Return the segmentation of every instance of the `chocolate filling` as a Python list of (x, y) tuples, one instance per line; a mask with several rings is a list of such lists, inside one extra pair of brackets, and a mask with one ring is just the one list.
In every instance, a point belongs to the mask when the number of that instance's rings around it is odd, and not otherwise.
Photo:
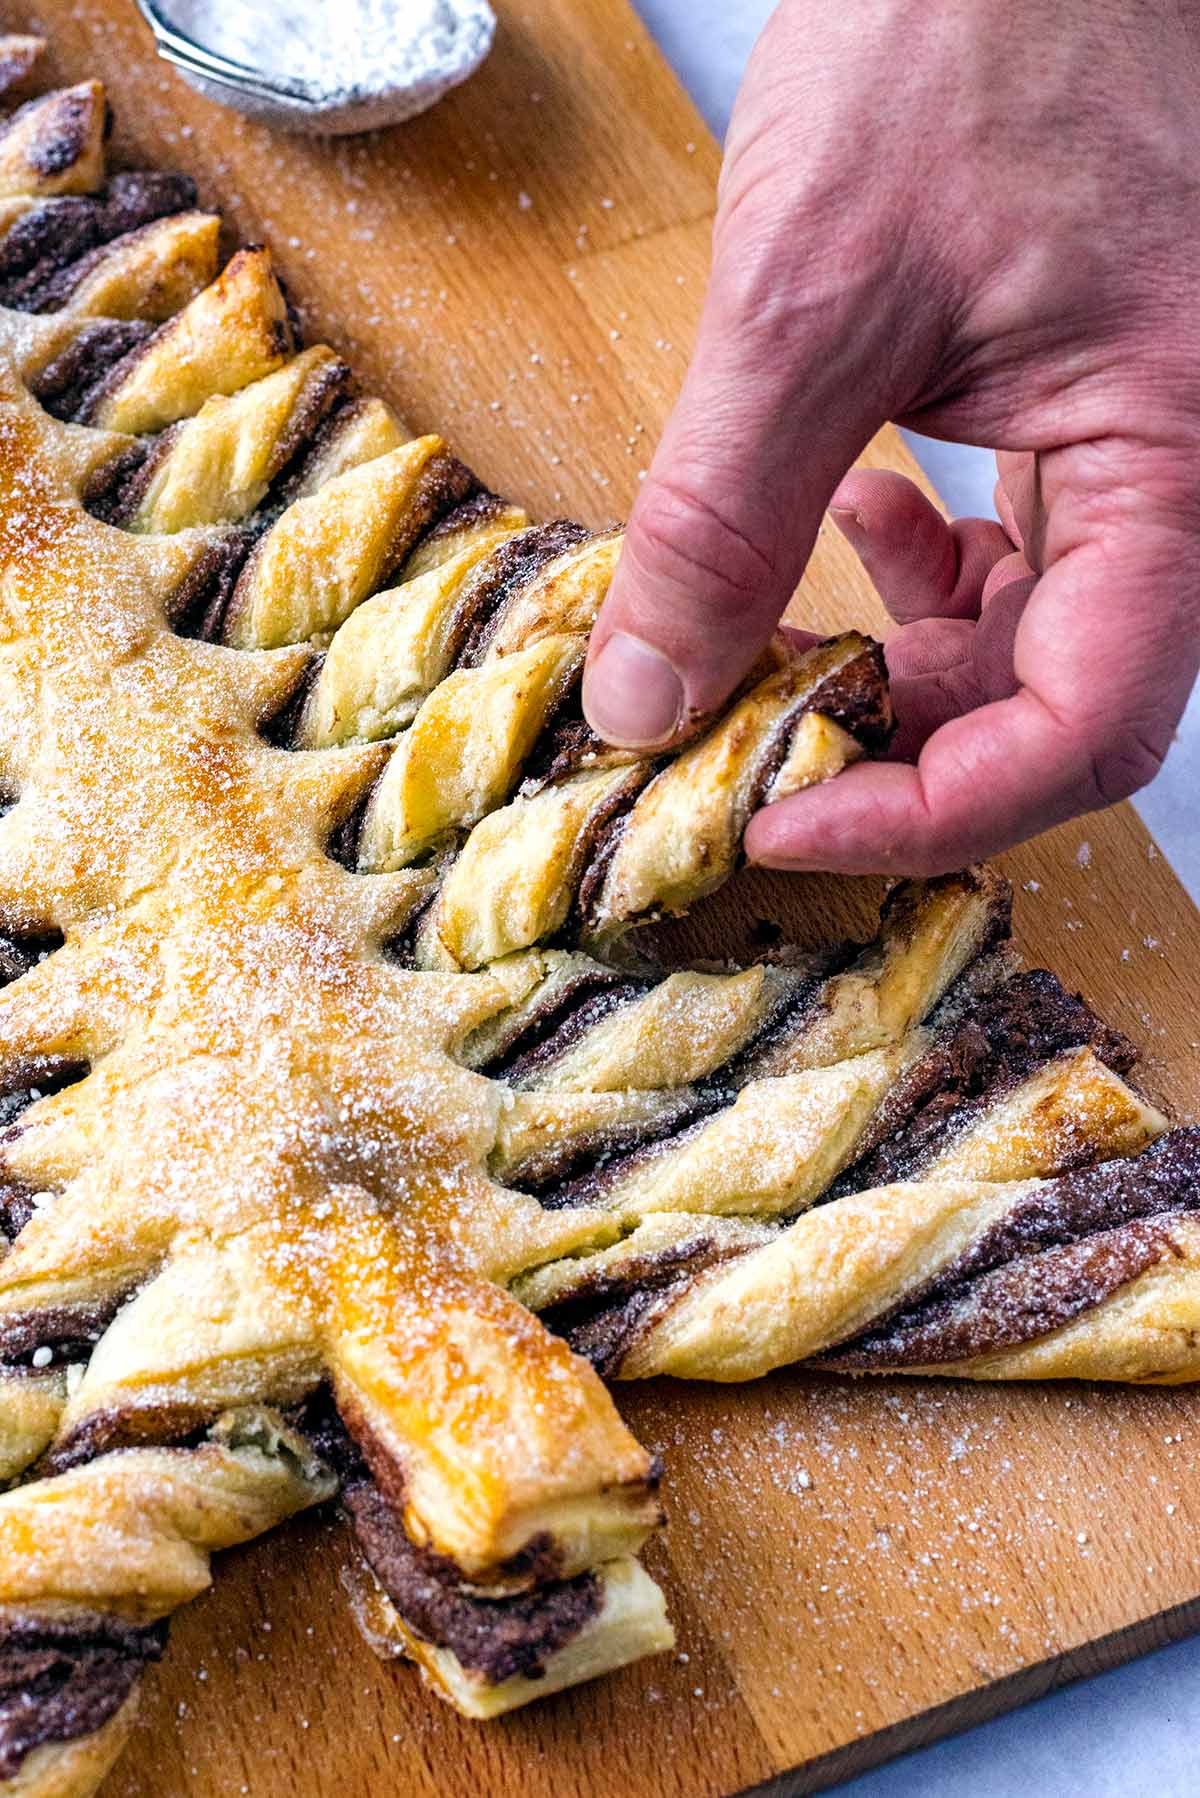
[(898, 1312), (820, 1360), (822, 1364), (863, 1371), (888, 1366), (932, 1365), (982, 1354), (1045, 1334), (1095, 1305), (1172, 1251), (1170, 1217), (1200, 1208), (1200, 1126), (1172, 1130), (1140, 1155), (1065, 1174), (1032, 1189)]
[(84, 197), (72, 196), (48, 200), (24, 215), (6, 235), (0, 247), (0, 304), (27, 312), (52, 311), (63, 304), (79, 278), (78, 265), (99, 248), (155, 220), (194, 207), (196, 196), (194, 183), (184, 175), (143, 171), (115, 175), (101, 195)]
[(588, 1573), (522, 1594), (498, 1599), (477, 1598), (462, 1591), (454, 1564), (411, 1543), (391, 1505), (375, 1485), (365, 1478), (343, 1488), (343, 1501), (363, 1553), (407, 1628), (424, 1642), (450, 1651), (465, 1669), (495, 1686), (512, 1677), (542, 1678), (550, 1661), (600, 1613), (603, 1592), (595, 1575)]
[[(94, 1411), (82, 1419), (70, 1432), (57, 1438), (39, 1459), (34, 1470), (37, 1478), (49, 1478), (87, 1463), (104, 1453), (150, 1445), (196, 1447), (204, 1438), (218, 1407), (164, 1403), (131, 1405)], [(52, 1364), (87, 1358), (95, 1338), (55, 1345)]]
[(555, 784), (584, 768), (612, 758), (613, 753), (594, 732), (582, 716), (580, 698), (582, 681), (577, 677), (557, 714), (546, 723), (523, 770), (523, 789), (533, 791)]
[[(1010, 1089), (1057, 1054), (1088, 1042), (1109, 1065), (1124, 1072), (1135, 1058), (1131, 1044), (1100, 1022), (1082, 1000), (1067, 993), (1052, 974), (1036, 971), (1010, 978), (998, 992), (984, 999), (964, 1021), (949, 1029), (892, 1087), (867, 1132), (865, 1153), (830, 1185), (826, 1200), (909, 1177)], [(738, 1089), (754, 1072), (755, 1054), (743, 1052), (696, 1089), (694, 1102), (681, 1115), (632, 1129), (622, 1138), (591, 1149), (566, 1144), (556, 1165), (539, 1164), (535, 1177), (520, 1175), (508, 1183), (538, 1195), (548, 1209), (600, 1203), (617, 1182), (664, 1153), (687, 1144), (715, 1113), (732, 1103)], [(803, 989), (794, 999), (801, 1020), (816, 996)]]
[(441, 518), (463, 503), (477, 490), (479, 483), (472, 470), (451, 453), (444, 453), (432, 458), (418, 479), (407, 516), (391, 547), (389, 555), (380, 572), (381, 581), (391, 576)]
[(306, 706), (315, 687), (325, 660), (324, 652), (314, 654), (304, 667), (296, 686), (274, 713), (259, 725), (259, 734), (274, 747), (291, 750), (297, 747), (296, 739)]
[[(57, 269), (41, 282), (23, 291), (17, 304), (17, 309), (36, 313), (54, 313), (66, 307), (81, 285), (99, 269), (122, 240), (115, 237), (100, 242), (77, 259)], [(147, 224), (140, 224), (123, 236), (134, 236), (148, 229)]]
[[(206, 547), (172, 597), (169, 610), (172, 627), (180, 636), (220, 643), (241, 576), (261, 540), (286, 508), (288, 469), (329, 407), (335, 405), (351, 379), (347, 364), (332, 364), (312, 387), (275, 447), (280, 469), (260, 507), (248, 517), (225, 527), (222, 537)], [(96, 473), (84, 491), (85, 506), (93, 515), (119, 527), (127, 524), (142, 501), (156, 473), (189, 421), (184, 420), (149, 438), (140, 440)], [(420, 529), (421, 507), (418, 502), (416, 528)], [(108, 382), (102, 381), (94, 391), (101, 392)]]
[[(626, 832), (633, 804), (641, 788), (626, 797), (623, 788), (601, 817), (593, 821), (586, 865), (578, 887), (573, 909), (576, 932), (582, 931), (591, 919), (615, 854)], [(649, 782), (650, 774), (648, 770), (644, 784)]]
[[(417, 479), (407, 509), (396, 530), (378, 572), (377, 586), (384, 583), (413, 549), (433, 523), (477, 485), (472, 471), (449, 453), (433, 456)], [(324, 409), (342, 389), (341, 377), (335, 369), (328, 381), (321, 381), (310, 405), (306, 405), (291, 421), (286, 440), (280, 443), (281, 473), (303, 443), (307, 441)], [(286, 508), (278, 499), (281, 491), (279, 474), (261, 509), (240, 528), (254, 528), (256, 550)], [(221, 627), (224, 631), (234, 610), (242, 603), (241, 585), (250, 576), (254, 558), (247, 558), (222, 616)]]
[(557, 993), (555, 1003), (536, 1013), (516, 1036), (479, 1071), (517, 1083), (551, 1067), (592, 1028), (617, 1009), (640, 999), (654, 983), (597, 968), (581, 975), (564, 991)]
[(597, 1308), (593, 1313), (561, 1332), (574, 1352), (588, 1360), (603, 1377), (614, 1378), (625, 1355), (642, 1326), (667, 1310), (671, 1302), (682, 1294), (689, 1282), (684, 1277), (672, 1285), (636, 1290)]
[(541, 1321), (553, 1332), (565, 1338), (574, 1351), (588, 1359), (603, 1377), (614, 1377), (628, 1349), (644, 1323), (665, 1313), (701, 1272), (748, 1252), (746, 1245), (722, 1243), (719, 1239), (701, 1236), (695, 1240), (626, 1261), (619, 1270), (591, 1274), (566, 1297), (540, 1312)]
[(880, 753), (886, 748), (894, 729), (884, 648), (879, 642), (869, 641), (863, 652), (842, 668), (833, 672), (822, 681), (813, 695), (809, 708), (832, 719), (873, 753)]
[(128, 1290), (95, 1301), (48, 1307), (21, 1313), (9, 1313), (0, 1318), (0, 1362), (20, 1364), (39, 1348), (48, 1347), (57, 1352), (60, 1359), (86, 1357), (128, 1295)]
[[(294, 459), (328, 411), (351, 384), (351, 371), (345, 361), (334, 361), (309, 386), (273, 450), (275, 470), (270, 487), (257, 511), (227, 526), (227, 535), (199, 560), (171, 606), (179, 635), (202, 636), (209, 642), (217, 642), (235, 587), (251, 551), (286, 508), (286, 477)], [(161, 432), (136, 442), (93, 475), (84, 492), (86, 509), (109, 525), (128, 525), (161, 467), (192, 419), (181, 419)], [(92, 391), (92, 400), (121, 382), (124, 363), (119, 363)], [(421, 503), (426, 494), (420, 494), (415, 508), (417, 530), (421, 525)], [(140, 344), (128, 360), (145, 352)]]
[[(0, 934), (0, 988), (28, 972), (49, 954), (62, 947), (64, 939), (61, 931), (48, 930), (19, 934)], [(0, 806), (0, 813), (12, 807)]]
[(830, 1199), (913, 1177), (958, 1134), (972, 1125), (999, 1099), (1058, 1055), (1087, 1045), (1109, 1066), (1123, 1075), (1137, 1057), (1127, 1040), (1103, 1024), (1079, 996), (1068, 993), (1054, 975), (1043, 969), (1014, 975), (935, 1039), (933, 1046), (899, 1077), (876, 1114), (858, 1159), (830, 1186)]
[(33, 301), (37, 289), (57, 270), (78, 259), (100, 241), (99, 226), (104, 204), (100, 198), (68, 196), (48, 200), (32, 208), (14, 223), (0, 243), (0, 299), (6, 307), (22, 310), (37, 310)]
[(545, 1208), (554, 1210), (591, 1205), (602, 1201), (613, 1185), (633, 1171), (694, 1138), (713, 1115), (731, 1103), (733, 1095), (714, 1079), (692, 1089), (691, 1095), (666, 1117), (639, 1121), (612, 1130), (600, 1143), (582, 1144), (565, 1143), (545, 1151), (534, 1166), (506, 1179), (510, 1187), (536, 1195)]
[(230, 527), (221, 539), (206, 547), (172, 597), (169, 612), (172, 628), (178, 635), (207, 642), (220, 642), (225, 615), (238, 579), (261, 533), (261, 527), (249, 523)]
[[(590, 536), (585, 527), (570, 521), (558, 520), (544, 525), (533, 526), (499, 545), (479, 567), (468, 583), (462, 618), (449, 652), (452, 665), (460, 669), (479, 665), (510, 601), (522, 592), (549, 563)], [(461, 519), (461, 512), (450, 515), (453, 522)]]
[(509, 510), (508, 502), (501, 496), (481, 485), (469, 497), (452, 509), (432, 527), (423, 540), (423, 546), (436, 548), (443, 544), (452, 547), (451, 541), (465, 532), (472, 532), (498, 520)]
[[(394, 965), (409, 970), (416, 970), (418, 963), (418, 948), (422, 929), (438, 896), (438, 889), (435, 887), (424, 902), (414, 910), (401, 930), (397, 931), (382, 944), (382, 953), (385, 959)], [(357, 867), (356, 861), (350, 871), (355, 871)], [(341, 856), (335, 854), (334, 859), (341, 860)], [(334, 854), (331, 847), (329, 853)]]
[[(237, 567), (231, 567), (234, 584), (255, 544), (286, 509), (287, 474), (292, 462), (308, 441), (329, 408), (335, 404), (351, 382), (351, 371), (346, 363), (330, 363), (308, 387), (272, 450), (276, 472), (265, 497), (254, 513), (229, 525), (229, 544), (239, 544)], [(90, 513), (116, 526), (126, 525), (142, 502), (154, 478), (191, 420), (184, 419), (134, 444), (95, 474), (85, 490), (85, 503)], [(421, 488), (414, 509), (416, 529), (421, 527), (423, 505), (429, 495)], [(123, 373), (119, 365), (95, 391), (100, 394)], [(222, 622), (230, 594), (224, 593), (217, 623)], [(430, 464), (435, 486), (443, 471), (434, 462)], [(206, 626), (210, 640), (216, 640), (211, 620)], [(215, 546), (227, 557), (234, 553), (223, 546)], [(189, 577), (189, 588), (195, 587), (196, 575)], [(177, 614), (183, 609), (177, 601), (172, 610)]]
[[(855, 952), (853, 944), (829, 951), (826, 959), (812, 957), (812, 976), (773, 1008), (754, 1039), (735, 1054), (730, 1061), (695, 1086), (691, 1101), (668, 1117), (632, 1125), (595, 1145), (563, 1144), (557, 1155), (547, 1154), (533, 1171), (508, 1178), (509, 1185), (537, 1195), (546, 1208), (559, 1209), (600, 1203), (613, 1186), (630, 1173), (693, 1139), (715, 1114), (732, 1104), (742, 1086), (754, 1075), (757, 1058), (766, 1044), (782, 1041), (787, 1034), (795, 1032), (818, 999), (824, 980)], [(546, 1065), (599, 1019), (589, 1017), (575, 1028), (572, 1017), (564, 1021), (570, 1033), (561, 1043), (551, 1038), (530, 1067)], [(513, 1078), (514, 1067), (504, 1070)]]
[[(338, 437), (352, 426), (354, 419), (367, 403), (358, 393), (356, 384), (352, 376), (322, 418), (320, 423), (279, 481), (278, 496), (281, 509), (318, 488), (331, 475), (322, 473), (322, 465), (333, 451)], [(300, 342), (299, 320), (293, 319), (293, 331), (296, 343)]]
[(722, 1073), (724, 1084), (737, 1090), (759, 1075), (761, 1064), (803, 1033), (820, 1007), (823, 990), (829, 980), (846, 969), (859, 951), (859, 945), (847, 942), (809, 957), (805, 977), (792, 989), (782, 994), (751, 1039), (726, 1063)]
[(88, 478), (83, 489), (83, 503), (88, 512), (105, 523), (120, 525), (128, 518), (149, 482), (155, 459), (163, 453), (164, 440), (169, 438), (169, 432), (163, 432), (158, 439), (136, 440), (123, 449), (110, 461), (97, 468)]
[[(898, 881), (892, 886), (885, 899), (880, 912), (880, 929), (911, 943), (928, 896), (949, 886), (956, 887), (965, 880), (963, 875), (952, 874), (921, 883)], [(1013, 898), (1012, 889), (1008, 881), (990, 883), (989, 908), (986, 928), (976, 948), (976, 957), (980, 958), (1011, 937)], [(980, 882), (967, 876), (975, 892), (979, 890)]]
[(661, 763), (635, 762), (629, 766), (627, 777), (609, 795), (602, 806), (594, 811), (580, 840), (579, 852), (583, 868), (566, 933), (576, 936), (585, 929), (591, 919), (611, 862), (626, 831), (637, 799), (659, 770)]
[[(891, 733), (892, 721), (882, 648), (874, 643), (845, 667), (828, 675), (816, 688), (776, 721), (768, 741), (763, 746), (749, 801), (751, 811), (761, 806), (772, 781), (785, 761), (801, 719), (810, 712), (820, 712), (834, 719), (869, 748), (882, 748)], [(594, 923), (610, 868), (629, 823), (633, 803), (621, 801), (599, 823), (572, 911), (578, 929)], [(628, 926), (652, 922), (659, 914), (654, 908), (622, 921)], [(647, 781), (663, 767), (661, 762), (647, 772)]]
[(599, 1582), (589, 1573), (564, 1581), (556, 1578), (559, 1563), (556, 1546), (546, 1534), (535, 1538), (500, 1571), (509, 1576), (527, 1575), (536, 1585), (531, 1592), (485, 1599), (463, 1590), (461, 1572), (450, 1559), (410, 1541), (397, 1508), (402, 1502), (402, 1485), (391, 1462), (361, 1420), (352, 1419), (355, 1436), (338, 1412), (327, 1387), (321, 1387), (298, 1413), (296, 1422), (340, 1479), (342, 1501), (365, 1557), (408, 1629), (423, 1641), (450, 1650), (465, 1668), (494, 1684), (517, 1675), (535, 1679), (544, 1674), (546, 1662), (596, 1616), (602, 1603)]
[[(306, 387), (272, 450), (276, 473), (264, 499), (254, 513), (230, 526), (246, 533), (246, 552), (286, 508), (290, 467), (330, 407), (337, 403), (351, 382), (351, 371), (344, 362), (328, 364)], [(118, 526), (126, 525), (141, 503), (164, 461), (172, 454), (181, 433), (192, 420), (185, 418), (134, 445), (90, 483), (84, 498), (91, 512)], [(108, 395), (119, 390), (157, 332), (137, 343), (89, 387), (77, 415), (83, 423)]]
[(22, 1113), (41, 1098), (57, 1092), (83, 1079), (90, 1072), (90, 1064), (76, 1058), (49, 1055), (30, 1058), (10, 1064), (0, 1072), (0, 1131), (11, 1125)]
[[(399, 1511), (405, 1503), (405, 1482), (402, 1468), (366, 1419), (357, 1403), (348, 1397), (335, 1401), (327, 1383), (317, 1387), (298, 1412), (295, 1426), (308, 1436), (320, 1456), (334, 1469), (342, 1486), (372, 1479), (386, 1500)], [(495, 1574), (505, 1590), (515, 1581), (541, 1586), (559, 1580), (563, 1563), (558, 1543), (544, 1530), (530, 1537), (522, 1548), (497, 1565)], [(655, 1458), (647, 1481), (635, 1482), (655, 1490), (662, 1476), (662, 1463)], [(460, 1583), (464, 1576), (450, 1559), (425, 1550)]]
[(523, 768), (522, 793), (532, 793), (557, 783), (586, 768), (618, 765), (638, 759), (632, 752), (610, 747), (591, 729), (582, 712), (582, 669), (576, 671), (553, 713), (547, 719)]
[(292, 412), (274, 448), (275, 472), (268, 494), (255, 516), (257, 521), (275, 521), (293, 502), (300, 473), (320, 435), (325, 422), (347, 402), (354, 389), (353, 371), (345, 361), (337, 360), (322, 366), (315, 378), (307, 383), (299, 403)]
[(103, 388), (110, 373), (129, 353), (153, 335), (154, 327), (143, 321), (98, 320), (86, 325), (67, 349), (48, 364), (31, 382), (31, 390), (47, 412), (63, 421), (84, 421), (99, 389)]
[(358, 849), (367, 810), (386, 771), (385, 767), (376, 774), (340, 821), (335, 825), (326, 842), (325, 853), (349, 872), (358, 873)]
[(1200, 1126), (1186, 1126), (1168, 1132), (1139, 1155), (1107, 1162), (1060, 1176), (1039, 1185), (1013, 1205), (1010, 1210), (946, 1268), (926, 1290), (925, 1298), (941, 1297), (967, 1281), (1022, 1256), (1080, 1240), (1099, 1231), (1147, 1217), (1186, 1212), (1200, 1204)]
[(829, 718), (872, 752), (884, 749), (892, 733), (893, 721), (882, 645), (872, 642), (846, 665), (833, 671), (777, 720), (755, 778), (750, 799), (751, 812), (764, 805), (769, 788), (783, 766), (803, 718), (814, 712)]
[[(232, 529), (226, 542), (214, 546), (199, 563), (172, 605), (173, 626), (179, 634), (219, 643), (237, 585), (255, 547), (298, 495), (308, 463), (320, 450), (326, 428), (336, 428), (341, 413), (358, 402), (346, 396), (352, 380), (347, 365), (337, 363), (310, 396), (310, 403), (290, 421), (288, 437), (279, 445), (282, 467), (259, 511)], [(384, 579), (427, 533), (428, 520), (442, 517), (442, 509), (475, 483), (473, 473), (451, 456), (434, 459), (422, 480), (406, 529), (395, 545)], [(305, 707), (318, 678), (325, 657), (318, 653), (308, 665), (298, 685), (273, 718), (260, 727), (262, 736), (276, 747), (293, 748)], [(103, 509), (89, 493), (89, 508), (117, 524), (134, 509), (152, 471), (142, 464)], [(364, 802), (355, 815), (352, 841), (349, 824), (337, 834), (334, 857), (354, 871)], [(463, 512), (474, 502), (466, 501), (456, 509)]]
[(35, 1209), (33, 1202), (33, 1189), (24, 1183), (10, 1178), (0, 1178), (0, 1231), (11, 1242), (27, 1224)]
[(81, 1611), (68, 1617), (16, 1613), (0, 1618), (0, 1779), (15, 1778), (27, 1756), (38, 1746), (77, 1740), (98, 1730), (122, 1707), (146, 1664), (162, 1657), (168, 1633), (165, 1621), (141, 1627), (99, 1612)]
[(983, 1276), (959, 1296), (942, 1299), (896, 1321), (889, 1331), (865, 1339), (823, 1360), (824, 1365), (852, 1371), (867, 1371), (876, 1367), (927, 1366), (970, 1359), (1044, 1336), (1097, 1305), (1173, 1251), (1171, 1228), (1167, 1220), (1147, 1218), (1041, 1254)]

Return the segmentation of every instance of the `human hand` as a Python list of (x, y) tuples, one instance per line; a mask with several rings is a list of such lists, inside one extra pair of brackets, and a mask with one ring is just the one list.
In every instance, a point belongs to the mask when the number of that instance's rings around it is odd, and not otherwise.
[[(723, 700), (760, 653), (799, 579), (828, 504), (901, 627), (888, 643), (902, 759), (864, 765), (758, 813), (745, 838), (750, 858), (770, 866), (916, 874), (951, 869), (1133, 791), (1153, 774), (1168, 746), (1200, 663), (1200, 338), (1194, 296), (1200, 271), (1200, 17), (1177, 0), (935, 0), (783, 0), (754, 51), (731, 124), (714, 233), (714, 265), (693, 362), (631, 518), (621, 562), (592, 638), (583, 703), (599, 734), (637, 747), (670, 743)], [(1004, 524), (969, 519), (951, 527), (901, 476), (845, 471), (888, 417), (953, 440), (1003, 446), (996, 504)]]

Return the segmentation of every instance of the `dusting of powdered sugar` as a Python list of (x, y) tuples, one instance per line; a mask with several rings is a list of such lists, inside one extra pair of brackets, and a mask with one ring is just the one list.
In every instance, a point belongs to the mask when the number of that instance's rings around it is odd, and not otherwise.
[[(427, 108), (479, 66), (492, 44), (496, 18), (485, 0), (283, 0), (158, 0), (157, 10), (165, 22), (205, 48), (237, 64), (278, 92), (284, 109), (289, 99), (321, 113), (308, 122), (321, 129), (350, 130), (398, 122)], [(225, 103), (238, 103), (225, 85), (219, 89), (185, 70), (193, 83)], [(265, 115), (272, 109), (247, 96), (243, 109)], [(281, 122), (303, 122), (277, 113)]]

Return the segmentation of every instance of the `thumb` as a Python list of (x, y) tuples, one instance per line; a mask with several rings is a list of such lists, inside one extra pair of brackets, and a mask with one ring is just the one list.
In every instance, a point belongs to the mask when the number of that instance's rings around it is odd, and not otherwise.
[[(897, 368), (895, 272), (847, 277), (838, 268), (855, 270), (855, 243), (807, 241), (803, 256), (796, 255), (796, 221), (781, 210), (725, 202), (716, 224), (714, 264), (693, 361), (631, 517), (618, 567), (592, 634), (583, 692), (585, 715), (601, 738), (637, 748), (666, 746), (725, 700), (764, 648), (802, 574), (828, 501), (841, 478), (900, 397), (884, 389), (884, 370), (911, 390), (921, 384), (924, 368)], [(826, 216), (825, 236), (846, 237)]]

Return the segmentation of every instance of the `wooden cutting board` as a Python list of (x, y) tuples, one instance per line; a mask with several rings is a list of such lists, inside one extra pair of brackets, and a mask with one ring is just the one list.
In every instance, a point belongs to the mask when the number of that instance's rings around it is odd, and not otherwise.
[[(981, 1387), (911, 1381), (854, 1384), (785, 1374), (741, 1389), (658, 1384), (618, 1394), (634, 1430), (666, 1459), (670, 1532), (646, 1557), (666, 1586), (681, 1650), (487, 1727), (468, 1724), (428, 1697), (412, 1669), (376, 1662), (355, 1633), (338, 1587), (344, 1547), (339, 1527), (315, 1517), (219, 1563), (216, 1589), (177, 1619), (167, 1664), (152, 1677), (135, 1741), (105, 1790), (113, 1798), (406, 1794), (527, 1798), (700, 1798), (760, 1785), (775, 1793), (811, 1792), (894, 1754), (1186, 1632), (1200, 1620), (1199, 1500), (1191, 1474), (1199, 1399), (1191, 1392)], [(562, 512), (599, 524), (625, 513), (681, 376), (704, 282), (718, 156), (714, 144), (623, 0), (512, 0), (484, 72), (429, 116), (389, 134), (325, 144), (274, 136), (202, 101), (154, 57), (131, 0), (45, 0), (1, 8), (8, 27), (49, 31), (61, 76), (102, 75), (116, 107), (119, 157), (187, 167), (244, 238), (269, 238), (313, 338), (326, 336), (421, 429), (442, 428), (488, 481), (547, 516)], [(1129, 808), (1057, 832), (1011, 858), (1021, 942), (1147, 1048), (1147, 1084), (1182, 1114), (1195, 1115), (1200, 1090), (1190, 985), (1200, 967), (1200, 919)], [(703, 939), (734, 946), (755, 917), (775, 916), (799, 937), (826, 938), (869, 913), (862, 886), (761, 875), (707, 916)], [(796, 609), (808, 625), (882, 629), (882, 612), (844, 544), (824, 537)], [(884, 432), (869, 459), (915, 472), (899, 437)]]

